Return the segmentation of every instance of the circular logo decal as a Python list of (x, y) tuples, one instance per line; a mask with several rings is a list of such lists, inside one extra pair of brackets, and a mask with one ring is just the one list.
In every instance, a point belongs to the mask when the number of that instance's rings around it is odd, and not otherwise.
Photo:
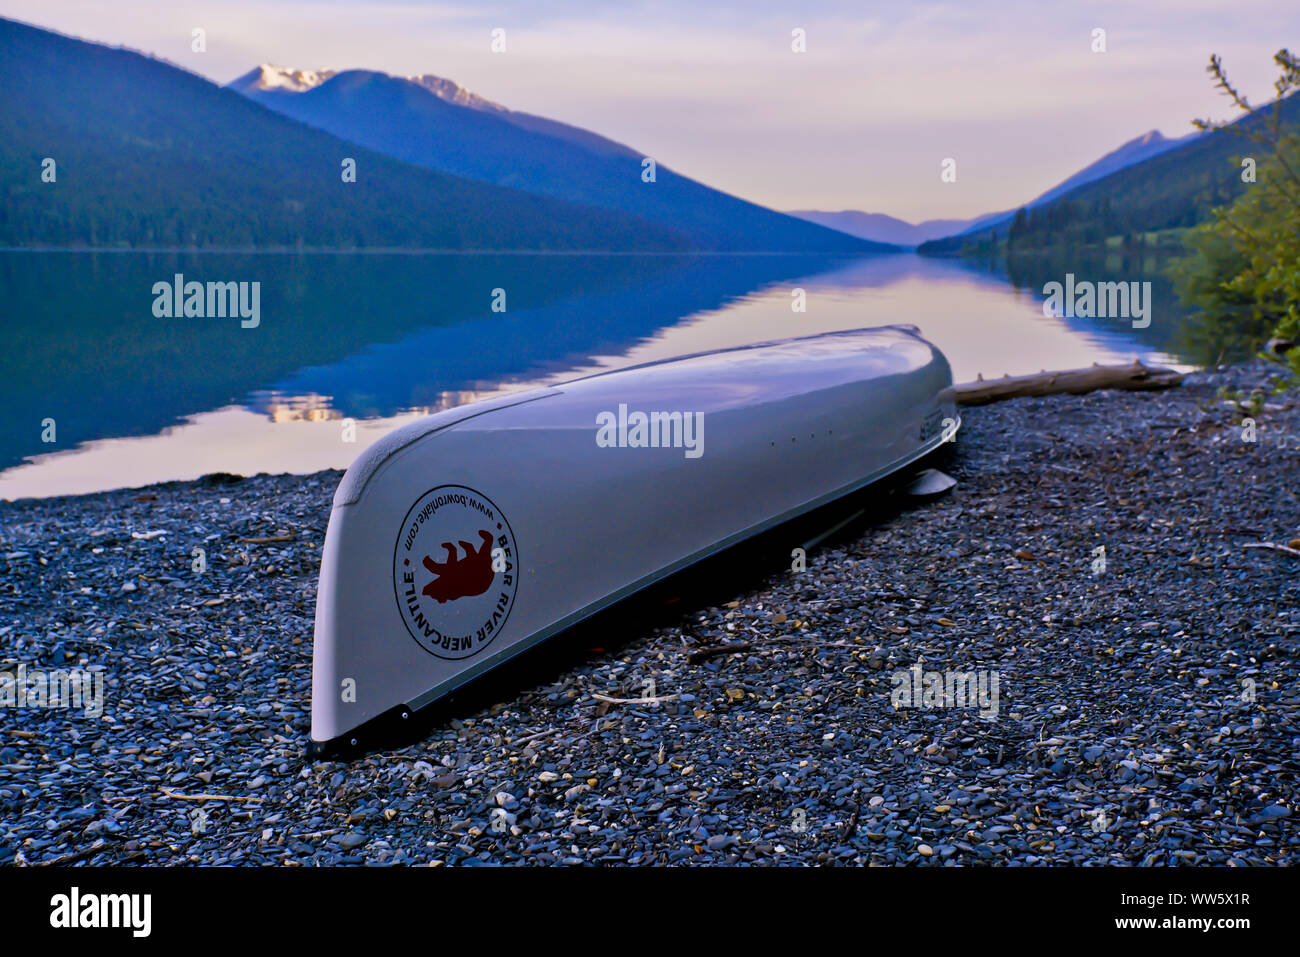
[(489, 645), (501, 629), (512, 607), (517, 587), (517, 558), (513, 534), (504, 516), (491, 500), (468, 487), (444, 484), (422, 495), (408, 511), (396, 541), (393, 572), (396, 600), (406, 628), (423, 649), (442, 659), (457, 660), (472, 657)]

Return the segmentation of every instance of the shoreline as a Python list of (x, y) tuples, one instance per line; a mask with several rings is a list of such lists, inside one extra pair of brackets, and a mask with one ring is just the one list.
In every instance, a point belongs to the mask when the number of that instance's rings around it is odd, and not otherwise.
[(598, 249), (585, 250), (511, 249), (477, 249), (421, 247), (161, 247), (26, 246), (0, 246), (0, 253), (64, 253), (81, 254), (126, 253), (194, 255), (201, 254), (246, 255), (357, 255), (518, 256), (615, 257), (794, 257), (816, 257), (826, 259), (852, 259), (885, 255), (915, 254), (915, 250), (904, 247), (882, 249), (826, 251), (810, 250), (647, 250), (643, 251)]
[[(1300, 537), (1300, 504), (1292, 496), (1300, 404), (1294, 396), (1269, 398), (1251, 445), (1215, 389), (1259, 384), (1270, 367), (1254, 363), (1196, 374), (1171, 391), (1026, 398), (966, 410), (950, 472), (960, 483), (950, 495), (850, 529), (811, 552), (800, 576), (776, 555), (770, 573), (652, 627), (633, 624), (570, 668), (536, 673), (537, 686), (437, 727), (420, 743), (343, 764), (306, 762), (314, 577), (338, 470), (302, 475), (221, 476), (82, 495), (0, 502), (0, 669), (104, 667), (105, 714), (7, 707), (0, 729), (0, 862), (11, 863), (461, 864), (531, 863), (1156, 864), (1294, 864), (1300, 856), (1295, 812), (1300, 716), (1297, 558), (1244, 545)], [(996, 718), (971, 707), (893, 706), (892, 693), (918, 663), (923, 673), (996, 675)], [(640, 696), (646, 680), (671, 701), (642, 706), (596, 700)], [(725, 655), (697, 653), (731, 641), (749, 646)]]

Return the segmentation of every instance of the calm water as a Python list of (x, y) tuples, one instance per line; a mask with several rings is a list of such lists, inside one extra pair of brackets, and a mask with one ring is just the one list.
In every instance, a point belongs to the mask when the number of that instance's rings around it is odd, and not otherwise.
[[(78, 493), (223, 472), (307, 472), (348, 465), (371, 441), (416, 417), (491, 395), (673, 355), (782, 337), (900, 322), (915, 324), (949, 356), (956, 381), (1138, 358), (1172, 364), (1188, 359), (1177, 345), (1182, 320), (1168, 285), (1155, 278), (1151, 327), (1134, 331), (1128, 321), (1046, 318), (1041, 309), (1041, 282), (1064, 279), (1065, 264), (1047, 263), (1000, 272), (909, 255), (853, 259), (757, 256), (731, 257), (152, 254), (0, 253), (0, 312), (6, 337), (0, 393), (8, 427), (0, 435), (0, 499)], [(243, 329), (238, 318), (156, 318), (153, 287), (180, 272), (188, 280), (260, 282), (260, 324)], [(1069, 264), (1079, 278), (1138, 279), (1142, 264)], [(791, 311), (793, 289), (806, 290), (806, 313)], [(504, 290), (506, 312), (491, 309), (497, 289)], [(348, 419), (355, 421), (355, 442), (342, 441)], [(53, 419), (56, 442), (41, 441)]]

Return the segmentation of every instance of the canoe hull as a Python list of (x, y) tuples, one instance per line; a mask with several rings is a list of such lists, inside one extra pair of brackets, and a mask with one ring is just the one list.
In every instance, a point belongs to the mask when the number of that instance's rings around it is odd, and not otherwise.
[(323, 551), (314, 645), (312, 735), (315, 752), (364, 747), (368, 724), (422, 709), (543, 640), (704, 558), (901, 470), (950, 438), (959, 420), (948, 393), (952, 376), (944, 356), (908, 327), (888, 327), (763, 344), (626, 369), (438, 414), (381, 440), (353, 465), (338, 489)]

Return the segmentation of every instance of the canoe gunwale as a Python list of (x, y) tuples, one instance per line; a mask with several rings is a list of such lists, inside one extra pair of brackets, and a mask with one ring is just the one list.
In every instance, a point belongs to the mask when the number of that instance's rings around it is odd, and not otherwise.
[(552, 387), (505, 395), (498, 399), (475, 403), (446, 411), (446, 417), (433, 416), (388, 434), (375, 443), (347, 470), (336, 492), (333, 502), (333, 508), (355, 504), (359, 501), (368, 485), (381, 470), (403, 450), (428, 436), (489, 413), (560, 395), (561, 391)]
[(637, 371), (699, 359), (751, 351), (765, 350), (774, 347), (820, 340), (846, 339), (857, 337), (863, 334), (885, 331), (900, 331), (920, 339), (920, 328), (912, 324), (897, 323), (854, 329), (834, 330), (800, 336), (787, 337), (700, 351), (686, 354), (655, 359), (628, 366), (606, 369), (560, 383), (557, 388), (621, 373)]

